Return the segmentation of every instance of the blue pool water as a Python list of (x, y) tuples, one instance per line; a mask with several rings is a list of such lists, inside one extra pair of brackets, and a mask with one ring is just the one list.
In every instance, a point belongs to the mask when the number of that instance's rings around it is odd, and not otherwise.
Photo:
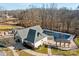
[(50, 36), (52, 36), (55, 38), (53, 39), (66, 39), (66, 40), (71, 36), (60, 32), (49, 31), (45, 30), (42, 32)]

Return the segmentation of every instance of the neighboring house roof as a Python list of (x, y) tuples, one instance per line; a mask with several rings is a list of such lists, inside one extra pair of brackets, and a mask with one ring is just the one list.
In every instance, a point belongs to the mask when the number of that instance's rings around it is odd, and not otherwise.
[(23, 29), (18, 30), (14, 30), (18, 33), (16, 34), (18, 37), (19, 35), (23, 42), (25, 40), (30, 42), (33, 43), (34, 43), (44, 38), (46, 36), (42, 34), (43, 30), (42, 29), (38, 24), (37, 26), (35, 26)]

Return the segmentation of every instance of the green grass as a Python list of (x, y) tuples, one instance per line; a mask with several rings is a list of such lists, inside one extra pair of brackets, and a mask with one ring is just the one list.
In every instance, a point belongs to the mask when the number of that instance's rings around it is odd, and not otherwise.
[(16, 20), (18, 18), (0, 18), (0, 20)]
[(0, 28), (0, 30), (8, 29), (12, 29), (16, 27), (15, 26), (11, 26), (5, 25), (1, 25)]
[(64, 51), (57, 49), (52, 49), (52, 55), (58, 55), (71, 56), (79, 56), (79, 49), (75, 50)]
[(15, 51), (17, 52), (19, 56), (34, 56), (28, 53), (25, 53), (27, 52), (20, 50), (22, 51)]
[(7, 20), (16, 20), (16, 18), (6, 18), (8, 19), (4, 19)]
[(48, 52), (48, 47), (42, 46), (37, 49), (35, 49), (36, 52), (43, 53), (47, 54)]
[(79, 38), (76, 38), (75, 41), (76, 44), (79, 48)]

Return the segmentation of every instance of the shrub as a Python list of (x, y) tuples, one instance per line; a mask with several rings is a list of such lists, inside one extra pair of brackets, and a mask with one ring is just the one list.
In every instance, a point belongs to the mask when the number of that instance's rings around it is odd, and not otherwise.
[(79, 48), (79, 38), (76, 38), (75, 41), (76, 44)]

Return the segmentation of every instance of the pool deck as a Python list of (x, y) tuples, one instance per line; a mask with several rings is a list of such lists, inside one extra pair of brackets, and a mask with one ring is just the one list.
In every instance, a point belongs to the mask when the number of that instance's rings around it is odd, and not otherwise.
[(73, 50), (79, 48), (77, 46), (73, 40), (70, 40), (70, 47), (69, 48), (67, 47), (68, 48), (64, 47), (63, 48), (63, 43), (62, 46), (62, 47), (56, 47), (56, 42), (53, 40), (48, 40), (48, 41), (47, 45), (51, 45), (53, 47), (63, 50)]
[[(48, 33), (51, 33), (49, 32), (54, 33), (52, 32), (60, 33), (64, 35), (69, 35), (71, 37), (66, 38), (67, 40), (62, 39), (61, 37), (60, 39), (57, 43), (59, 46), (57, 46), (56, 47), (56, 42), (53, 40), (56, 39), (56, 38), (50, 40), (50, 39), (47, 40), (49, 41), (45, 44), (50, 45), (56, 48), (63, 50), (72, 50), (78, 48), (73, 39), (74, 39), (75, 35), (74, 35), (67, 33), (59, 32), (46, 29), (44, 29), (44, 31), (48, 31)], [(67, 41), (68, 42), (70, 42), (70, 46), (68, 48), (68, 44), (65, 43), (67, 47), (64, 47), (64, 44), (62, 44)], [(63, 41), (65, 42), (61, 43), (61, 47), (60, 48), (60, 42), (63, 40), (65, 40)], [(54, 34), (50, 34), (51, 35), (44, 33), (49, 36), (54, 36), (52, 35)], [(56, 34), (55, 36), (57, 36)], [(60, 34), (59, 33), (59, 35), (60, 35)]]
[(71, 42), (70, 46), (71, 50), (77, 49), (78, 48), (74, 41), (72, 39)]

